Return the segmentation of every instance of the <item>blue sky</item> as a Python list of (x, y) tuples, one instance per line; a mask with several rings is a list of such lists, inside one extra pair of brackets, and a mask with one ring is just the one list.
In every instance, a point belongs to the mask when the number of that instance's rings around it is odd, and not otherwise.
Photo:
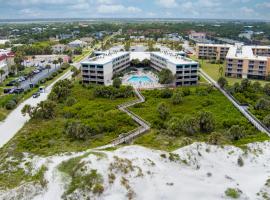
[(68, 18), (77, 17), (81, 18), (104, 17), (108, 18), (115, 17), (127, 17), (158, 18), (195, 18), (240, 19), (257, 19), (270, 20), (270, 0), (0, 0), (0, 19), (16, 18)]

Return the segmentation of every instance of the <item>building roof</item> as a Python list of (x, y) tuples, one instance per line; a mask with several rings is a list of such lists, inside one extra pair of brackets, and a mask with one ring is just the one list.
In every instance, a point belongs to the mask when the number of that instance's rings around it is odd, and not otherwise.
[(70, 41), (69, 45), (77, 45), (86, 44), (86, 42), (79, 40), (75, 40), (71, 42)]
[(212, 47), (230, 47), (228, 48), (233, 47), (233, 45), (227, 44), (215, 44), (201, 43), (197, 43), (197, 46), (204, 46), (209, 47), (207, 46)]
[(180, 56), (181, 55), (176, 55), (175, 52), (171, 52), (165, 51), (163, 52), (154, 52), (150, 53), (155, 55), (163, 58), (167, 60), (165, 61), (172, 63), (176, 65), (187, 64), (198, 64), (198, 62), (194, 61), (193, 60), (186, 57)]
[(246, 46), (237, 44), (233, 46), (232, 46), (229, 50), (227, 55), (226, 58), (231, 59), (243, 59), (256, 60), (267, 61), (267, 57), (265, 56), (260, 56), (254, 55), (253, 50), (254, 48), (258, 48), (258, 46)]
[(115, 59), (124, 55), (129, 54), (128, 52), (121, 52), (109, 53), (107, 52), (106, 54), (92, 58), (81, 63), (82, 64), (88, 64), (99, 65), (103, 65), (113, 61)]

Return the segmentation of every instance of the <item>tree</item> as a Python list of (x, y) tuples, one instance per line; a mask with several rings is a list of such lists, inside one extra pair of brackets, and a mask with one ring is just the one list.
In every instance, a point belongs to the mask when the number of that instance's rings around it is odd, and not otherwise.
[(197, 119), (199, 124), (200, 131), (208, 133), (209, 132), (213, 131), (214, 129), (214, 118), (212, 114), (213, 113), (203, 111), (201, 112), (199, 112), (198, 115)]
[(182, 122), (179, 118), (175, 117), (172, 117), (167, 124), (168, 128), (168, 132), (170, 135), (177, 136), (181, 133), (182, 129)]
[(85, 140), (90, 136), (89, 132), (89, 128), (81, 123), (82, 122), (77, 121), (75, 122), (71, 122), (67, 123), (65, 130), (65, 133), (69, 136), (75, 139), (81, 140)]
[(173, 74), (172, 73), (169, 69), (163, 69), (159, 72), (158, 77), (159, 75), (159, 83), (164, 84), (169, 84), (173, 82), (174, 78)]
[(223, 66), (220, 66), (219, 69), (219, 74), (221, 78), (223, 75), (224, 70)]
[(121, 79), (117, 77), (118, 78), (114, 78), (113, 81), (113, 87), (118, 88), (120, 88), (122, 83)]
[(53, 60), (53, 64), (55, 65), (55, 70), (56, 68), (57, 63), (58, 65), (58, 60)]
[(48, 64), (44, 67), (48, 70), (48, 74), (51, 68), (51, 65)]
[(269, 83), (265, 84), (265, 85), (263, 89), (264, 93), (268, 95), (269, 97), (270, 95), (270, 83)]
[(10, 66), (10, 70), (11, 70), (13, 74), (17, 74), (17, 65), (12, 65)]
[(228, 81), (225, 79), (227, 78), (221, 77), (218, 79), (218, 83), (221, 88), (223, 88), (228, 85)]
[(183, 98), (181, 93), (177, 91), (177, 92), (174, 93), (171, 100), (172, 102), (172, 104), (177, 105), (182, 103), (183, 102)]
[(241, 82), (240, 87), (241, 85), (242, 91), (246, 90), (251, 86), (251, 82), (247, 79), (243, 79)]
[(185, 116), (184, 117), (182, 121), (182, 131), (187, 134), (189, 135), (193, 135), (197, 132), (199, 127), (198, 126), (198, 122), (196, 118), (195, 117)]
[(168, 118), (169, 114), (169, 109), (167, 105), (163, 102), (159, 104), (157, 108), (157, 111), (160, 118), (164, 120)]
[(148, 59), (143, 59), (142, 62), (141, 62), (144, 67), (148, 67), (150, 64), (150, 60)]
[(70, 93), (72, 85), (73, 86), (71, 81), (67, 79), (63, 79), (65, 80), (58, 81), (53, 87), (51, 94), (49, 95), (49, 99), (52, 100), (54, 100), (60, 102), (64, 101), (68, 96)]
[(257, 110), (269, 110), (270, 108), (270, 101), (269, 100), (264, 98), (260, 98), (256, 103), (254, 108)]
[(5, 70), (4, 69), (0, 69), (1, 83), (3, 80), (3, 75), (5, 74)]
[(222, 134), (218, 132), (212, 132), (209, 137), (208, 139), (208, 143), (212, 145), (220, 145), (224, 143), (225, 139), (223, 135), (224, 134)]
[(132, 59), (130, 63), (131, 63), (131, 66), (136, 66), (136, 67), (140, 64), (140, 60), (138, 59)]
[(58, 63), (60, 63), (60, 67), (63, 62), (63, 58), (59, 57), (58, 59)]
[(268, 129), (270, 129), (270, 114), (268, 114), (268, 115), (264, 117), (263, 122)]
[(31, 118), (40, 119), (51, 119), (55, 117), (55, 110), (56, 106), (55, 102), (49, 101), (51, 100), (45, 100), (47, 101), (42, 101), (35, 107), (30, 106), (32, 105), (25, 105), (21, 111), (23, 115), (24, 115), (28, 114)]
[(244, 137), (244, 128), (238, 125), (233, 125), (228, 131), (227, 133), (229, 138), (233, 141), (238, 140)]

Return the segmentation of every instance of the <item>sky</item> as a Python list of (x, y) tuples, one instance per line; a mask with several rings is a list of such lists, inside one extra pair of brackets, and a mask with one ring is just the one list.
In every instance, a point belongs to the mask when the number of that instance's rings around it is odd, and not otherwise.
[(51, 18), (132, 18), (195, 18), (218, 19), (255, 19), (270, 20), (270, 0), (0, 0), (0, 19)]

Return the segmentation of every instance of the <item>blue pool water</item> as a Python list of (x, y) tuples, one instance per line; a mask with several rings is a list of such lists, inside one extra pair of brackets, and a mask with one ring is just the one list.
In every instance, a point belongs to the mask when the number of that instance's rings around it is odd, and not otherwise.
[(128, 82), (133, 83), (152, 83), (153, 81), (147, 76), (132, 76), (129, 80), (128, 78)]

